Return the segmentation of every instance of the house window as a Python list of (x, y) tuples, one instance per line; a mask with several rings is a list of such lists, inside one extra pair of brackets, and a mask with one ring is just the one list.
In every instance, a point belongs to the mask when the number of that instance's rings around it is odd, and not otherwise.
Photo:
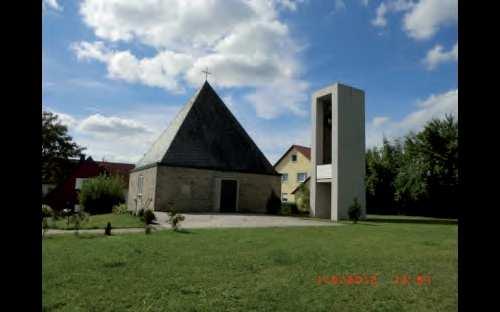
[(282, 202), (287, 202), (288, 201), (287, 197), (287, 193), (282, 193)]
[(80, 190), (82, 186), (84, 181), (88, 180), (88, 178), (76, 178), (75, 183), (75, 188), (76, 190)]
[(305, 181), (307, 177), (307, 173), (301, 172), (299, 173), (297, 173), (297, 181), (299, 182), (303, 182)]
[(296, 162), (297, 160), (297, 155), (295, 154), (294, 153), (291, 157), (292, 162)]
[(281, 177), (282, 182), (287, 182), (288, 180), (288, 173), (283, 173)]
[(138, 192), (138, 196), (142, 196), (143, 190), (143, 183), (144, 179), (143, 175), (139, 175), (138, 180), (138, 188), (137, 186)]

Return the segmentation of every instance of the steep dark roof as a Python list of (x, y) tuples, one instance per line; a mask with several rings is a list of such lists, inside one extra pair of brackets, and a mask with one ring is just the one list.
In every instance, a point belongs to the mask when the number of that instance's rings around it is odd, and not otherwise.
[(137, 169), (156, 164), (180, 167), (200, 168), (217, 170), (269, 174), (277, 174), (273, 167), (209, 84), (205, 82), (201, 89), (195, 94), (181, 110), (168, 127), (153, 144), (150, 149), (136, 165)]
[(304, 156), (310, 160), (310, 156), (311, 150), (309, 147), (307, 147), (299, 145), (293, 145), (288, 149), (287, 149), (285, 153), (277, 160), (274, 166), (275, 168), (287, 154), (294, 148), (304, 155)]

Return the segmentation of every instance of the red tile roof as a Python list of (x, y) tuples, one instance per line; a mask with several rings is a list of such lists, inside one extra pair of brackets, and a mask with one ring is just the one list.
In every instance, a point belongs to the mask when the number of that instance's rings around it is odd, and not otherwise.
[(135, 166), (134, 164), (122, 163), (107, 162), (99, 161), (95, 161), (99, 166), (103, 168), (107, 171), (112, 174), (117, 174), (122, 175), (128, 178), (129, 173)]
[(306, 157), (310, 160), (311, 149), (308, 147), (297, 145), (292, 145), (292, 147), (294, 147), (299, 151)]

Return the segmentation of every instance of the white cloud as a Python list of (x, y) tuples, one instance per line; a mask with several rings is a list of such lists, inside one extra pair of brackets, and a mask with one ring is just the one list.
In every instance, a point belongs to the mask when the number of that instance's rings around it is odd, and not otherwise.
[(42, 8), (44, 11), (48, 9), (49, 8), (58, 11), (62, 11), (62, 7), (58, 4), (57, 0), (42, 0)]
[(77, 125), (77, 120), (73, 117), (70, 115), (64, 113), (56, 112), (53, 111), (53, 112), (58, 118), (59, 122), (69, 128), (71, 128)]
[(408, 0), (389, 0), (381, 3), (376, 10), (376, 16), (372, 21), (373, 26), (384, 27), (387, 25), (386, 13), (406, 12), (403, 18), (403, 29), (411, 38), (419, 40), (431, 38), (438, 31), (440, 27), (456, 22), (458, 19), (458, 0), (419, 0), (415, 2)]
[(429, 50), (423, 62), (426, 66), (428, 70), (432, 70), (436, 68), (439, 64), (452, 61), (458, 61), (458, 42), (448, 51), (443, 51), (444, 47), (440, 45), (436, 45), (433, 49)]
[(335, 11), (338, 11), (346, 8), (346, 6), (343, 0), (335, 0)]
[[(80, 12), (86, 24), (94, 30), (95, 35), (104, 41), (75, 43), (71, 46), (79, 60), (94, 59), (106, 64), (109, 78), (161, 88), (171, 92), (183, 92), (185, 84), (197, 87), (204, 81), (201, 71), (208, 67), (213, 76), (208, 77), (222, 87), (250, 87), (255, 89), (250, 95), (268, 92), (269, 85), (289, 85), (293, 82), (304, 84), (298, 77), (302, 71), (298, 57), (300, 49), (291, 37), (287, 25), (279, 20), (278, 13), (280, 9), (297, 10), (297, 4), (304, 1), (283, 1), (249, 0), (229, 1), (215, 0), (211, 1), (163, 0), (132, 1), (118, 0), (101, 1), (97, 0), (86, 0), (81, 5)], [(137, 42), (157, 50), (157, 54), (151, 57), (137, 57), (130, 50), (113, 51), (104, 42)], [(295, 101), (288, 101), (289, 106), (267, 101), (256, 106), (273, 105), (278, 106), (271, 115), (276, 116), (286, 113), (300, 114), (299, 104)], [(295, 88), (285, 88), (280, 91), (285, 97), (297, 99), (302, 97)], [(299, 88), (304, 94), (307, 90)]]
[(112, 79), (124, 80), (130, 83), (135, 83), (139, 82), (145, 85), (153, 87), (159, 87), (169, 91), (178, 92), (183, 90), (177, 80), (182, 71), (187, 69), (191, 65), (192, 61), (190, 56), (169, 51), (163, 51), (150, 58), (137, 59), (130, 51), (113, 51), (105, 47), (102, 41), (98, 41), (93, 43), (85, 42), (76, 43), (71, 46), (80, 60), (89, 59), (94, 59), (107, 63), (108, 77)]
[(382, 144), (382, 139), (384, 135), (391, 140), (405, 135), (410, 131), (418, 131), (429, 121), (434, 118), (443, 118), (446, 114), (450, 114), (458, 118), (458, 89), (456, 89), (436, 95), (432, 95), (417, 104), (417, 109), (404, 117), (398, 121), (392, 121), (386, 117), (375, 117), (372, 122), (367, 124), (366, 135), (366, 143), (367, 147), (378, 146)]
[(101, 114), (93, 114), (80, 118), (75, 117), (65, 113), (56, 112), (48, 107), (46, 109), (56, 114), (63, 124), (67, 125), (70, 133), (73, 137), (75, 142), (87, 148), (85, 153), (97, 160), (104, 158), (110, 161), (121, 161), (135, 163), (147, 150), (158, 136), (164, 130), (180, 108), (180, 106), (150, 105), (141, 105), (136, 109), (122, 112), (120, 116), (105, 116)]
[(385, 123), (386, 123), (391, 119), (388, 117), (376, 117), (374, 118), (372, 123), (374, 127), (378, 127), (384, 124)]
[(130, 136), (152, 132), (146, 126), (134, 120), (121, 118), (113, 116), (107, 117), (100, 114), (94, 114), (80, 121), (78, 125), (78, 130), (82, 132), (92, 134), (101, 137), (126, 136)]
[(372, 24), (375, 26), (381, 27), (385, 27), (387, 25), (387, 21), (385, 17), (385, 15), (387, 12), (387, 7), (385, 3), (381, 3), (378, 8), (377, 6), (376, 13), (376, 17), (373, 21), (372, 19)]
[(306, 116), (307, 112), (302, 104), (308, 100), (306, 91), (309, 87), (308, 83), (302, 81), (282, 80), (259, 88), (254, 92), (246, 95), (245, 100), (256, 108), (257, 116), (267, 119), (271, 119), (281, 115), (284, 110), (289, 110), (294, 114), (300, 116)]
[(404, 28), (407, 32), (409, 36), (415, 39), (427, 39), (433, 36), (438, 31), (439, 27), (448, 24), (457, 22), (458, 18), (458, 0), (421, 0), (404, 16)]
[(366, 7), (369, 5), (370, 0), (361, 0), (362, 5)]
[(377, 7), (376, 12), (376, 18), (372, 22), (373, 25), (379, 27), (385, 27), (387, 24), (387, 20), (385, 16), (387, 13), (394, 12), (399, 12), (407, 10), (412, 8), (414, 4), (408, 0), (395, 0), (383, 2)]

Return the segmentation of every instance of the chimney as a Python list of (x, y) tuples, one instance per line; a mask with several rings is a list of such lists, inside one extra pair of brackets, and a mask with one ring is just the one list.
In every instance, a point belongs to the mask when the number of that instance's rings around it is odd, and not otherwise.
[(85, 154), (80, 154), (80, 162), (86, 161), (85, 160)]

